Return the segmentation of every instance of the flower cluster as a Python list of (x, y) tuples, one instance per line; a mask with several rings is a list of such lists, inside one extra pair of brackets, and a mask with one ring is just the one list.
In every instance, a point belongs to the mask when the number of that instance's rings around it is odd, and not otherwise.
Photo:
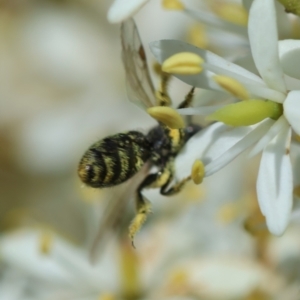
[[(300, 41), (288, 39), (279, 41), (278, 25), (280, 20), (287, 20), (286, 15), (281, 6), (273, 0), (256, 0), (252, 2), (245, 1), (245, 7), (249, 9), (248, 32), (242, 26), (244, 22), (227, 23), (226, 19), (216, 21), (212, 14), (197, 12), (187, 8), (180, 1), (163, 1), (164, 8), (182, 10), (192, 17), (199, 19), (210, 25), (222, 27), (235, 34), (248, 38), (254, 64), (254, 73), (211, 52), (177, 40), (162, 40), (153, 42), (149, 45), (155, 58), (163, 65), (163, 71), (170, 73), (191, 86), (230, 94), (234, 103), (209, 106), (199, 106), (194, 108), (180, 109), (180, 113), (186, 115), (205, 115), (208, 120), (218, 121), (206, 130), (200, 133), (189, 142), (184, 160), (185, 166), (188, 159), (201, 159), (205, 167), (204, 176), (209, 176), (221, 169), (246, 149), (251, 147), (250, 157), (262, 152), (261, 161), (257, 181), (257, 194), (261, 210), (265, 217), (270, 232), (276, 235), (281, 235), (285, 230), (289, 222), (293, 201), (293, 173), (290, 152), (292, 137), (292, 133), (300, 134), (300, 107), (298, 103), (300, 94), (300, 75), (297, 58), (300, 50)], [(132, 1), (132, 12), (138, 9), (146, 1)], [(120, 10), (117, 0), (111, 10)], [(124, 19), (130, 15), (123, 15)]]
[[(296, 40), (286, 40), (278, 41), (277, 22), (277, 12), (274, 0), (254, 0), (249, 11), (248, 33), (251, 50), (256, 69), (259, 75), (253, 73), (210, 52), (176, 40), (162, 40), (151, 43), (150, 47), (157, 60), (163, 64), (163, 70), (174, 74), (183, 81), (193, 86), (208, 89), (227, 92), (240, 102), (219, 106), (190, 108), (181, 110), (181, 114), (197, 114), (208, 115), (207, 119), (218, 121), (204, 132), (195, 137), (191, 142), (196, 158), (201, 158), (205, 165), (205, 176), (211, 175), (233, 160), (236, 156), (248, 148), (254, 146), (250, 152), (252, 156), (262, 151), (262, 156), (257, 181), (257, 193), (261, 211), (265, 215), (269, 231), (276, 235), (281, 235), (285, 230), (288, 224), (291, 212), (293, 200), (293, 173), (290, 152), (292, 133), (300, 134), (300, 108), (299, 104), (300, 90), (300, 74), (298, 65), (300, 46), (300, 42)], [(204, 151), (195, 152), (197, 148), (205, 149), (205, 156), (201, 157)], [(194, 60), (195, 53), (203, 59)], [(195, 72), (195, 67), (200, 66), (199, 70)], [(221, 137), (222, 145), (218, 141)]]

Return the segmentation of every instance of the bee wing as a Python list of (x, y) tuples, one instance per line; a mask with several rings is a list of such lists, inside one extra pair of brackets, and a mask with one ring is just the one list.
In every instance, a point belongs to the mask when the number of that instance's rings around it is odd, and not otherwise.
[(97, 233), (93, 241), (92, 246), (90, 252), (90, 260), (93, 264), (104, 250), (107, 241), (113, 236), (127, 232), (130, 224), (130, 220), (128, 217), (129, 213), (128, 212), (129, 201), (133, 198), (136, 191), (139, 185), (142, 181), (147, 173), (148, 173), (150, 168), (147, 162), (142, 169), (132, 178), (120, 185), (114, 188), (107, 189), (107, 193), (109, 193), (109, 197), (106, 197), (106, 207), (103, 212), (103, 216), (100, 222)]
[(146, 55), (134, 20), (131, 18), (122, 23), (121, 30), (122, 58), (126, 73), (126, 81), (127, 95), (129, 100), (144, 109), (154, 106), (155, 96), (153, 83), (152, 82), (147, 64)]

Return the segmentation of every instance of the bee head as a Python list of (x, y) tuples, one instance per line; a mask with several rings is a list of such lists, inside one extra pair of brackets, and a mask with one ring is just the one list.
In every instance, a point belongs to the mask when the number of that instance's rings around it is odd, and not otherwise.
[(195, 124), (190, 124), (184, 129), (185, 133), (185, 141), (188, 141), (191, 137), (202, 129), (203, 128), (199, 125)]

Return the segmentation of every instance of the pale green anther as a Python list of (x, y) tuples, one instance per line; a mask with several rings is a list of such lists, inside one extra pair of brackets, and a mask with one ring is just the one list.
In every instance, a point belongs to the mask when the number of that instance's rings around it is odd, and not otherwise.
[(207, 119), (212, 120), (223, 122), (224, 124), (232, 126), (247, 126), (255, 124), (267, 118), (278, 119), (282, 115), (283, 111), (282, 104), (267, 100), (252, 99), (248, 100), (244, 100), (244, 101), (228, 105), (218, 110), (212, 114), (207, 117)]

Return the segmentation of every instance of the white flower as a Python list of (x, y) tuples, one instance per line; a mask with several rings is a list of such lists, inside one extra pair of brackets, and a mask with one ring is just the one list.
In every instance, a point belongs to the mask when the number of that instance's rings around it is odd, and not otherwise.
[(115, 0), (111, 6), (109, 10), (107, 15), (109, 22), (114, 23), (118, 23), (123, 21), (127, 19), (137, 12), (142, 6), (146, 4), (149, 0)]
[[(273, 0), (254, 0), (250, 10), (248, 29), (250, 44), (254, 61), (260, 77), (212, 53), (175, 40), (165, 40), (153, 42), (151, 46), (152, 51), (158, 61), (162, 62), (169, 57), (178, 52), (193, 52), (201, 56), (205, 62), (203, 66), (205, 71), (198, 75), (182, 75), (176, 77), (193, 86), (216, 90), (224, 90), (213, 78), (216, 74), (227, 76), (242, 84), (247, 91), (250, 99), (267, 99), (269, 104), (282, 111), (275, 117), (271, 118), (263, 117), (261, 122), (252, 122), (253, 126), (243, 126), (248, 124), (241, 124), (237, 128), (218, 123), (213, 124), (206, 130), (191, 139), (185, 155), (191, 160), (200, 156), (206, 167), (206, 176), (211, 175), (227, 164), (247, 148), (256, 144), (252, 152), (252, 156), (263, 150), (257, 182), (257, 192), (261, 211), (265, 215), (269, 231), (276, 235), (281, 235), (287, 227), (292, 207), (293, 189), (293, 181), (291, 160), (289, 155), (292, 129), (300, 135), (300, 91), (299, 60), (300, 42), (288, 40), (279, 42), (279, 51), (275, 4)], [(200, 107), (187, 109), (181, 113), (188, 114), (208, 114), (220, 107)], [(247, 116), (247, 111), (243, 111), (246, 120), (252, 118), (253, 114)], [(189, 149), (195, 153), (194, 157)], [(238, 113), (233, 117), (239, 117)], [(261, 113), (258, 109), (257, 114)]]

